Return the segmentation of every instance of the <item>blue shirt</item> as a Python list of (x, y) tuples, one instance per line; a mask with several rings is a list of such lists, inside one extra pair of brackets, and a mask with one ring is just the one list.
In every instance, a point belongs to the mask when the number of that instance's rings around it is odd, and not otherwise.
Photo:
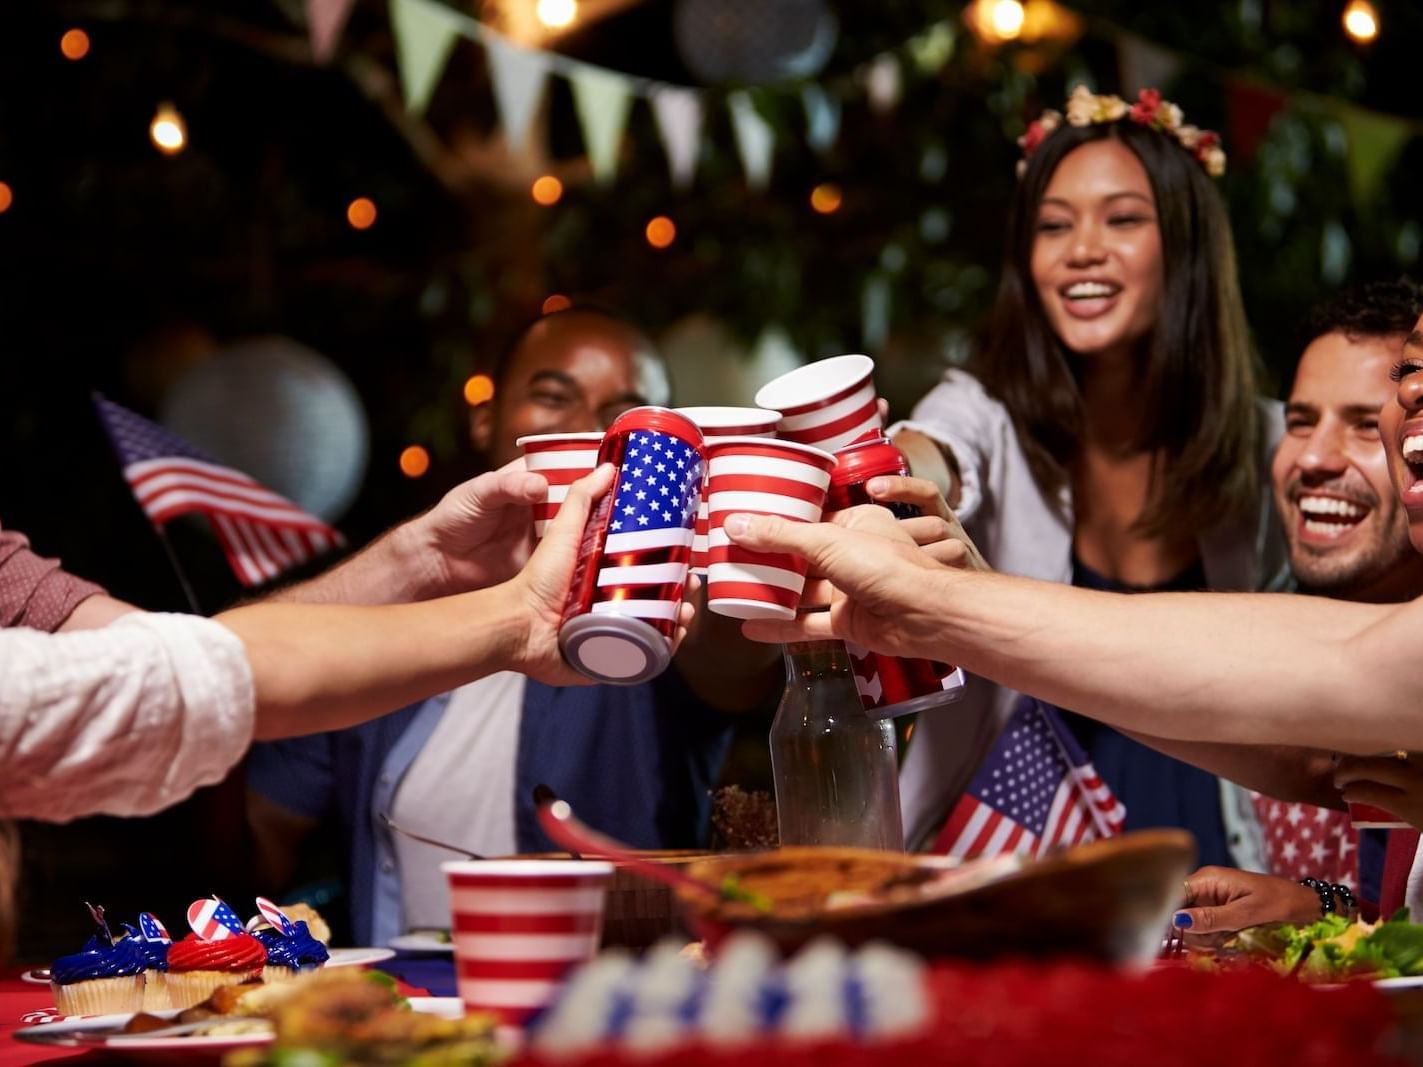
[[(530, 679), (526, 682), (517, 745), (514, 805), (516, 842), (521, 853), (555, 849), (537, 825), (531, 790), (545, 782), (591, 826), (637, 848), (687, 848), (703, 846), (714, 788), (731, 741), (734, 718), (701, 704), (672, 669), (653, 681), (635, 686), (552, 687)], [(250, 789), (284, 808), (316, 820), (335, 813), (349, 845), (352, 931), (357, 944), (382, 945), (401, 932), (400, 880), (393, 841), (381, 815), (390, 811), (401, 779), (435, 729), (450, 699), (448, 693), (349, 729), (254, 745), (248, 760), (247, 781)]]

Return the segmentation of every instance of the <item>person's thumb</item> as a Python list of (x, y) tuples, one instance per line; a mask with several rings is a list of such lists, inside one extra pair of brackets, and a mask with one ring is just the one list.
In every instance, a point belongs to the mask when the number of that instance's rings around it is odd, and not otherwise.
[(614, 469), (611, 464), (605, 464), (571, 484), (557, 514), (547, 527), (539, 551), (548, 546), (561, 546), (566, 542), (576, 548), (582, 537), (594, 501), (603, 496), (612, 484)]
[(722, 525), (730, 539), (740, 547), (767, 553), (792, 553), (808, 560), (813, 564), (818, 563), (830, 545), (820, 524), (794, 521), (779, 516), (738, 513), (728, 516)]

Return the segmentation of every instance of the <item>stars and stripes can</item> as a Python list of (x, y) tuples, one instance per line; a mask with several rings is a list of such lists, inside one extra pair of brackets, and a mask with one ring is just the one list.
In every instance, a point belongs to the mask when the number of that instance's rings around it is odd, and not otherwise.
[(445, 862), (441, 866), (450, 887), (454, 952), (458, 990), (467, 1012), (491, 1012), (507, 1025), (521, 1026), (553, 1000), (572, 969), (594, 957), (600, 941), (606, 893), (613, 869), (611, 863), (595, 861), (527, 860)]
[(635, 684), (659, 675), (669, 664), (688, 570), (705, 463), (701, 431), (687, 417), (665, 408), (639, 407), (620, 414), (605, 433), (596, 463), (610, 463), (618, 470), (614, 485), (595, 507), (587, 523), (560, 630), (560, 646), (566, 660), (582, 674), (608, 684)]
[(856, 441), (881, 435), (884, 429), (873, 378), (874, 362), (870, 357), (857, 353), (827, 358), (798, 368), (770, 381), (755, 394), (755, 402), (759, 407), (780, 411), (782, 415), (777, 427), (777, 437), (834, 452)]
[(777, 515), (794, 521), (815, 522), (821, 518), (835, 457), (819, 448), (776, 439), (729, 436), (717, 440), (708, 447), (708, 607), (719, 614), (742, 619), (791, 619), (795, 615), (805, 583), (806, 561), (795, 554), (760, 553), (732, 544), (723, 527), (727, 516), (736, 513)]
[[(781, 412), (757, 408), (717, 406), (682, 407), (676, 410), (693, 421), (701, 429), (707, 446), (722, 437), (739, 436), (774, 437)], [(707, 570), (708, 504), (704, 480), (693, 543), (691, 569), (693, 573), (706, 577)]]
[(533, 505), (535, 537), (541, 539), (549, 523), (557, 514), (571, 484), (595, 470), (603, 436), (602, 432), (580, 432), (529, 435), (518, 438), (516, 444), (522, 449), (526, 468), (544, 477), (548, 483), (548, 491), (544, 500)]
[[(857, 689), (863, 705), (873, 718), (886, 718), (926, 711), (960, 699), (965, 682), (962, 670), (946, 663), (885, 655), (846, 641)], [(906, 458), (886, 437), (878, 436), (849, 445), (835, 453), (836, 465), (831, 477), (827, 507), (831, 511), (873, 503), (864, 486), (871, 478), (883, 476), (908, 476), (911, 472)], [(919, 516), (920, 510), (912, 505), (897, 503), (885, 506), (901, 519)]]

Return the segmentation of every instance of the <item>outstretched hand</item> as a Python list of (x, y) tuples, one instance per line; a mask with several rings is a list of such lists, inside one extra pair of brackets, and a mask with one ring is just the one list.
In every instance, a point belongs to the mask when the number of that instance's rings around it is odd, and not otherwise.
[(934, 658), (938, 627), (934, 615), (933, 578), (946, 569), (917, 545), (899, 521), (881, 507), (872, 504), (839, 512), (836, 523), (803, 523), (766, 515), (732, 515), (724, 523), (729, 538), (740, 546), (762, 552), (796, 554), (808, 560), (810, 574), (825, 576), (832, 584), (829, 612), (805, 615), (789, 621), (756, 620), (744, 624), (743, 633), (755, 640), (779, 643), (840, 637), (874, 650), (894, 654)]
[(1334, 782), (1346, 802), (1368, 804), (1387, 811), (1416, 828), (1423, 828), (1423, 753), (1403, 753), (1395, 755), (1363, 757), (1341, 757), (1335, 769)]
[(1199, 869), (1186, 880), (1184, 906), (1173, 915), (1173, 923), (1187, 938), (1187, 943), (1203, 947), (1218, 945), (1240, 930), (1256, 925), (1279, 922), (1306, 923), (1320, 919), (1320, 898), (1314, 890), (1289, 879), (1226, 867), (1208, 866)]

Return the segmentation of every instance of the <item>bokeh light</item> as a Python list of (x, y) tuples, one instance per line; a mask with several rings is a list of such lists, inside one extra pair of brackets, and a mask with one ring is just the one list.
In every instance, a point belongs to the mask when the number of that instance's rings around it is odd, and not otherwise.
[(408, 445), (401, 453), (399, 459), (400, 470), (407, 477), (412, 479), (422, 477), (430, 468), (430, 457), (428, 451), (420, 445)]
[(545, 175), (536, 179), (531, 186), (531, 195), (535, 202), (543, 206), (551, 206), (557, 203), (562, 197), (564, 189), (563, 184), (558, 178), (551, 175)]
[(60, 49), (65, 58), (72, 61), (77, 61), (85, 57), (89, 52), (91, 43), (88, 35), (83, 29), (73, 28), (62, 34), (60, 42)]
[(663, 249), (671, 245), (676, 237), (676, 226), (668, 216), (656, 216), (647, 223), (645, 230), (645, 236), (648, 243), (654, 248)]
[(538, 19), (546, 27), (560, 29), (570, 26), (576, 19), (578, 14), (578, 5), (577, 0), (538, 0), (535, 11)]
[(494, 397), (495, 386), (491, 376), (483, 374), (476, 374), (467, 379), (463, 388), (463, 395), (466, 403), (473, 407), (490, 401)]
[(541, 309), (543, 314), (549, 314), (567, 309), (572, 306), (572, 301), (565, 294), (555, 293), (550, 295), (542, 302)]
[(347, 208), (346, 215), (348, 223), (356, 230), (365, 230), (370, 228), (375, 222), (377, 218), (377, 207), (371, 199), (364, 197), (359, 197), (350, 202)]
[(836, 183), (818, 183), (813, 189), (810, 195), (810, 202), (812, 209), (821, 214), (832, 214), (840, 208), (843, 200), (842, 190)]
[(993, 0), (990, 12), (990, 23), (993, 33), (1002, 40), (1011, 40), (1017, 38), (1022, 31), (1025, 18), (1024, 6), (1019, 0)]
[(7, 183), (0, 181), (0, 214), (8, 211), (13, 202), (13, 192), (11, 188)]
[(1379, 26), (1377, 11), (1368, 0), (1351, 0), (1344, 12), (1342, 20), (1345, 31), (1357, 43), (1370, 43), (1378, 36)]
[(186, 144), (187, 132), (185, 123), (181, 115), (172, 104), (164, 103), (159, 105), (151, 122), (149, 130), (151, 140), (160, 151), (168, 155), (173, 155), (182, 151)]

